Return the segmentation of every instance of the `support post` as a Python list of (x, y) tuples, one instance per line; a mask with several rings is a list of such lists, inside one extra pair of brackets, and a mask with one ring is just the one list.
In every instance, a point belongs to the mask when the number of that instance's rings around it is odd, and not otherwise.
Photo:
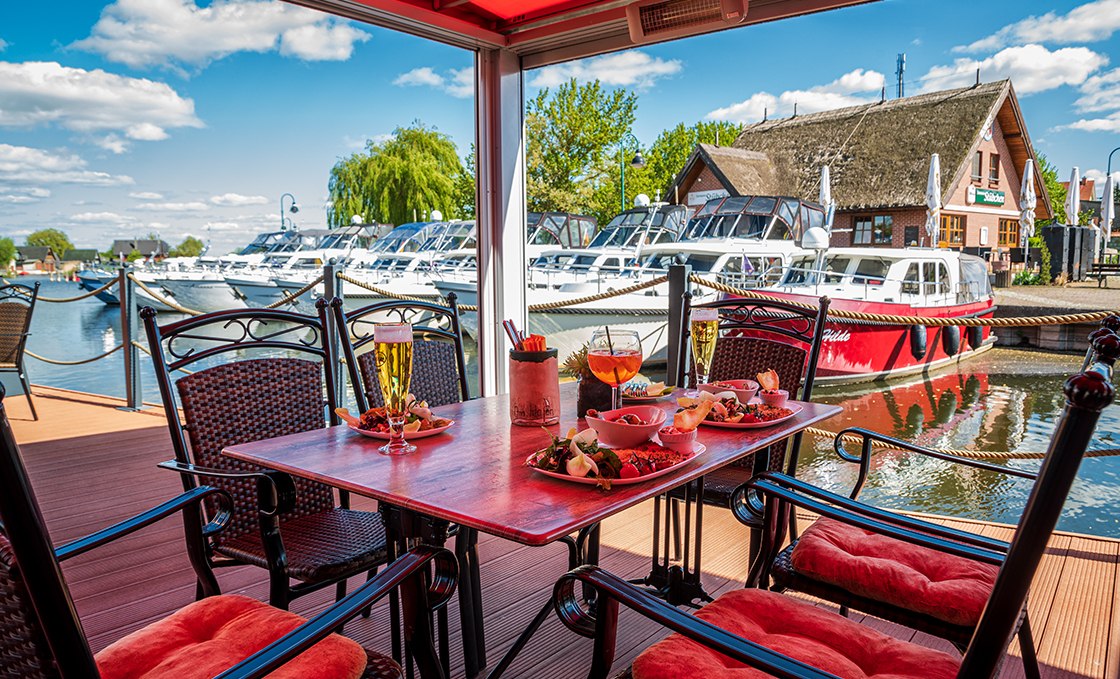
[(134, 286), (130, 277), (132, 267), (126, 264), (121, 266), (118, 273), (118, 294), (120, 302), (120, 327), (123, 345), (126, 397), (126, 405), (120, 409), (132, 411), (141, 409), (143, 403), (142, 398), (139, 349), (132, 343), (138, 339), (138, 308)]
[(505, 358), (505, 339), (499, 323), (504, 319), (510, 319), (527, 332), (525, 226), (526, 208), (523, 73), (520, 58), (509, 50), (481, 49), (476, 54), (476, 107), (478, 272), (477, 276), (479, 317), (478, 331), (481, 392), (485, 397), (508, 391), (508, 363)]
[(674, 384), (683, 366), (679, 366), (680, 348), (680, 342), (684, 325), (688, 320), (683, 318), (683, 293), (691, 291), (690, 277), (691, 273), (691, 265), (674, 264), (669, 266), (668, 275), (669, 296), (668, 305), (668, 339), (666, 369), (666, 384)]
[[(341, 281), (338, 280), (339, 266), (332, 261), (323, 266), (323, 281), (324, 291), (323, 296), (328, 302), (336, 297), (341, 300), (343, 297)], [(332, 355), (338, 359), (342, 358), (341, 345), (343, 339), (341, 335), (345, 330), (344, 328), (337, 328), (334, 323), (328, 323), (324, 330), (327, 334), (326, 338), (331, 348)], [(340, 405), (345, 401), (345, 393), (344, 376), (346, 371), (342, 369), (336, 369), (334, 373), (335, 389)]]

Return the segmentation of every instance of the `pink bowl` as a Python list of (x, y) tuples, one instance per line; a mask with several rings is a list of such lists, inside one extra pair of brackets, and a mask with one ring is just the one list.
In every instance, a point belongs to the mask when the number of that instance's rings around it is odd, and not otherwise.
[(773, 407), (784, 407), (788, 400), (789, 395), (787, 390), (780, 389), (772, 392), (760, 391), (758, 395), (762, 402)]
[(698, 390), (704, 392), (719, 393), (729, 391), (734, 392), (738, 400), (742, 403), (748, 403), (755, 395), (759, 389), (759, 384), (753, 380), (745, 379), (739, 380), (724, 380), (714, 383), (707, 383), (698, 385)]
[[(587, 424), (595, 430), (602, 445), (613, 448), (622, 448), (638, 446), (651, 439), (656, 432), (662, 427), (666, 419), (666, 411), (652, 406), (631, 406), (609, 411), (600, 412), (597, 417), (586, 416)], [(648, 424), (636, 425), (615, 422), (620, 416), (632, 413)]]
[(690, 430), (692, 431), (670, 433), (659, 430), (658, 437), (662, 445), (677, 452), (687, 453), (694, 452), (697, 435), (697, 429)]

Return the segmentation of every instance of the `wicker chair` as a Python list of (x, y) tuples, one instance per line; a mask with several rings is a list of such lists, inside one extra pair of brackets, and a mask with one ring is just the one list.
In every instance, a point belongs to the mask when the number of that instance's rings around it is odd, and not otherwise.
[(33, 419), (38, 420), (24, 363), (27, 340), (40, 285), (38, 281), (32, 286), (14, 284), (0, 285), (0, 373), (14, 373), (18, 376), (27, 399)]
[[(87, 641), (59, 566), (66, 559), (88, 552), (178, 513), (194, 530), (214, 536), (229, 526), (232, 516), (230, 495), (216, 487), (198, 486), (154, 508), (98, 532), (54, 549), (7, 419), (0, 388), (0, 679), (91, 679), (144, 674), (137, 668), (176, 667), (163, 676), (190, 677), (208, 676), (224, 668), (205, 665), (218, 653), (230, 662), (221, 677), (264, 677), (281, 667), (298, 677), (344, 667), (366, 679), (403, 679), (404, 673), (393, 659), (338, 637), (333, 632), (363, 609), (401, 587), (408, 587), (418, 601), (411, 623), (417, 626), (414, 648), (428, 666), (436, 662), (429, 644), (420, 643), (429, 630), (427, 622), (432, 608), (443, 605), (454, 590), (457, 564), (447, 551), (422, 546), (405, 554), (371, 581), (309, 621), (293, 614), (278, 615), (264, 604), (238, 595), (217, 595), (192, 604), (117, 641), (95, 656)], [(195, 560), (193, 550), (191, 560), (200, 579), (206, 577), (204, 561)], [(208, 523), (203, 524), (202, 504), (208, 502), (215, 508)], [(260, 643), (234, 643), (232, 650), (222, 639), (244, 640), (248, 636)]]
[[(766, 472), (748, 482), (743, 491), (763, 496), (764, 551), (778, 551), (792, 507), (802, 507), (836, 523), (857, 527), (870, 538), (893, 539), (910, 548), (926, 550), (931, 559), (963, 559), (999, 570), (982, 604), (982, 613), (960, 657), (900, 640), (799, 599), (753, 587), (725, 593), (692, 616), (599, 568), (589, 566), (573, 570), (557, 583), (553, 599), (558, 613), (569, 629), (595, 640), (589, 678), (606, 678), (613, 662), (620, 603), (676, 632), (638, 655), (631, 668), (633, 679), (683, 679), (701, 676), (725, 676), (741, 667), (756, 668), (767, 675), (819, 679), (889, 676), (895, 679), (979, 679), (997, 676), (1005, 660), (1007, 646), (1021, 620), (1031, 582), (1056, 525), (1102, 410), (1113, 401), (1112, 366), (1120, 352), (1120, 339), (1114, 335), (1097, 341), (1098, 360), (1090, 370), (1070, 378), (1065, 385), (1066, 404), (1011, 544), (1003, 543), (872, 507), (823, 491), (778, 472)], [(595, 615), (590, 617), (581, 606), (577, 584), (590, 585), (597, 590)]]
[[(337, 424), (333, 373), (334, 357), (327, 340), (326, 304), (321, 303), (318, 318), (285, 311), (248, 309), (214, 312), (159, 327), (153, 308), (141, 309), (176, 459), (161, 465), (181, 473), (186, 491), (202, 483), (220, 488), (235, 499), (229, 527), (221, 535), (205, 536), (195, 532), (187, 537), (200, 542), (198, 553), (205, 556), (207, 577), (200, 578), (199, 595), (217, 593), (218, 585), (209, 568), (249, 564), (269, 570), (271, 604), (285, 610), (291, 599), (335, 583), (339, 599), (345, 594), (346, 578), (376, 569), (388, 559), (383, 519), (379, 513), (350, 510), (345, 492), (337, 503), (331, 486), (272, 472), (222, 455), (225, 447)], [(290, 356), (247, 359), (213, 365), (175, 380), (171, 375), (200, 361), (248, 351), (284, 352)]]

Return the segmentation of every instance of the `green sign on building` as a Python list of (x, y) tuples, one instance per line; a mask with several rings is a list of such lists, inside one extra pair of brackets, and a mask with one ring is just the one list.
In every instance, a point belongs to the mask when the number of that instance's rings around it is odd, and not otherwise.
[(969, 202), (981, 205), (986, 205), (1001, 206), (1005, 204), (1005, 191), (986, 189), (970, 186), (968, 190), (968, 194)]

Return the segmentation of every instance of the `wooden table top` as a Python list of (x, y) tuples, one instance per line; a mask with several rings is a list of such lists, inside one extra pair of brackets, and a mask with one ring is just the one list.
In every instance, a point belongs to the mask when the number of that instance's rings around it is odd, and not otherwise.
[[(701, 426), (697, 440), (708, 450), (667, 475), (646, 482), (616, 487), (609, 491), (547, 477), (525, 466), (526, 457), (549, 444), (549, 437), (541, 428), (510, 425), (507, 396), (503, 395), (435, 408), (437, 414), (456, 421), (446, 433), (413, 441), (418, 451), (406, 456), (385, 456), (377, 450), (384, 442), (359, 435), (343, 425), (229, 447), (224, 454), (300, 477), (318, 480), (338, 488), (528, 545), (544, 545), (696, 478), (841, 412), (840, 407), (802, 402), (803, 410), (790, 420), (771, 427), (754, 429), (724, 429)], [(561, 422), (547, 429), (561, 437), (576, 424), (576, 384), (564, 384), (561, 389)], [(673, 399), (657, 403), (671, 415), (677, 409)], [(587, 426), (578, 420), (579, 430)]]

